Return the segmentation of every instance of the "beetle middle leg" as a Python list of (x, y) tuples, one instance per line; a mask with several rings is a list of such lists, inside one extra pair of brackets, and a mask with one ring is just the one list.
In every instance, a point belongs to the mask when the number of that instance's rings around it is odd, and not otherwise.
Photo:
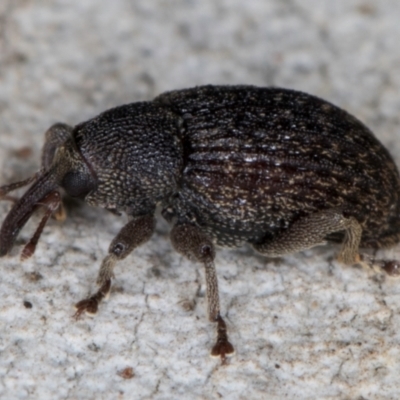
[(214, 263), (215, 251), (213, 243), (198, 227), (190, 224), (180, 224), (174, 226), (170, 234), (171, 241), (175, 250), (186, 257), (203, 263), (205, 267), (208, 307), (209, 320), (217, 323), (217, 340), (211, 351), (211, 355), (216, 357), (220, 356), (223, 363), (228, 355), (233, 354), (234, 349), (228, 339), (227, 331), (225, 322), (220, 314), (220, 310), (217, 275)]
[(126, 224), (110, 244), (108, 254), (104, 259), (101, 265), (97, 279), (97, 283), (100, 287), (96, 293), (90, 297), (79, 302), (75, 305), (76, 309), (75, 317), (79, 318), (84, 312), (92, 316), (97, 313), (99, 303), (110, 294), (111, 286), (111, 280), (114, 276), (113, 272), (116, 262), (125, 258), (137, 247), (149, 240), (153, 233), (155, 228), (155, 219), (153, 215), (146, 215), (135, 218)]
[(271, 257), (276, 257), (304, 250), (314, 246), (326, 243), (325, 237), (330, 234), (341, 231), (345, 231), (345, 234), (341, 249), (338, 256), (338, 260), (343, 263), (349, 265), (355, 264), (361, 261), (359, 253), (359, 245), (361, 240), (362, 228), (358, 221), (353, 217), (346, 217), (339, 210), (331, 209), (312, 214), (301, 219), (292, 224), (289, 228), (270, 241), (258, 244), (253, 244), (253, 247), (262, 254)]

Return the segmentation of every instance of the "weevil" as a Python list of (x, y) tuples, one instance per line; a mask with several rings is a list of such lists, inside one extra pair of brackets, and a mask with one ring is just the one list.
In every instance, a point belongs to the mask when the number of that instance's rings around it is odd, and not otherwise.
[[(22, 259), (32, 255), (46, 222), (53, 214), (62, 216), (61, 188), (67, 195), (83, 199), (90, 205), (104, 208), (118, 214), (123, 212), (132, 217), (111, 243), (108, 252), (101, 265), (97, 280), (100, 289), (92, 296), (76, 304), (76, 316), (96, 313), (100, 302), (110, 291), (115, 263), (129, 255), (135, 248), (149, 240), (155, 229), (155, 208), (160, 205), (163, 217), (172, 225), (170, 236), (173, 247), (184, 256), (204, 264), (209, 317), (217, 326), (217, 340), (212, 349), (212, 355), (224, 358), (235, 351), (228, 339), (227, 328), (220, 311), (217, 275), (214, 263), (216, 245), (234, 247), (247, 243), (262, 255), (276, 257), (330, 242), (342, 244), (337, 260), (349, 265), (368, 261), (367, 256), (359, 253), (360, 248), (376, 249), (394, 245), (400, 241), (400, 177), (392, 157), (367, 127), (347, 112), (320, 98), (293, 90), (247, 86), (214, 86), (210, 85), (163, 93), (151, 101), (134, 103), (114, 108), (74, 127), (63, 124), (55, 124), (47, 131), (42, 156), (42, 166), (38, 173), (28, 179), (0, 188), (0, 196), (12, 199), (7, 193), (26, 185), (32, 184), (7, 215), (0, 230), (0, 255), (4, 257), (10, 250), (19, 232), (37, 208), (45, 208), (45, 214), (32, 238), (22, 250)], [(380, 265), (390, 275), (398, 274), (399, 264), (395, 261), (382, 261)]]

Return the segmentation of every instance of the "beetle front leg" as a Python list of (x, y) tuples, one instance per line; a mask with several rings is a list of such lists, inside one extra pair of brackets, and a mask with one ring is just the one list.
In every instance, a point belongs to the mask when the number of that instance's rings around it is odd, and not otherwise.
[(212, 241), (197, 227), (189, 224), (175, 225), (170, 234), (172, 244), (176, 251), (190, 259), (204, 263), (205, 269), (208, 306), (208, 313), (210, 321), (217, 323), (217, 340), (211, 351), (212, 356), (220, 357), (223, 363), (225, 360), (226, 356), (234, 353), (234, 349), (228, 338), (226, 326), (225, 322), (220, 314), (220, 310), (217, 275), (214, 263), (215, 251)]
[(90, 297), (77, 303), (75, 306), (77, 310), (74, 316), (78, 319), (84, 312), (90, 315), (96, 314), (100, 303), (103, 299), (109, 295), (111, 288), (111, 280), (114, 276), (113, 270), (117, 261), (124, 259), (137, 247), (149, 240), (153, 233), (155, 228), (155, 219), (153, 215), (145, 215), (147, 216), (138, 217), (132, 220), (124, 226), (118, 234), (110, 244), (108, 254), (104, 259), (101, 265), (97, 279), (97, 283), (100, 287), (96, 293)]

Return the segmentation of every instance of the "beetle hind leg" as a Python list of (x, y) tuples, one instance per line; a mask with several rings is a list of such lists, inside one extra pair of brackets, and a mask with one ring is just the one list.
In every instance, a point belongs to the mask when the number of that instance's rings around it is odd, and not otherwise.
[(312, 214), (297, 221), (290, 227), (272, 240), (258, 244), (253, 244), (254, 249), (267, 257), (277, 257), (304, 250), (317, 245), (325, 243), (325, 237), (330, 234), (337, 232), (344, 231), (345, 233), (341, 249), (338, 255), (338, 261), (344, 264), (349, 265), (359, 264), (368, 269), (372, 269), (376, 272), (383, 272), (392, 277), (396, 277), (400, 276), (400, 261), (394, 260), (378, 260), (367, 254), (359, 254), (359, 248), (362, 232), (362, 228), (358, 221), (353, 217), (345, 217), (340, 211), (332, 209)]
[(170, 234), (171, 241), (173, 246), (177, 252), (190, 259), (203, 263), (205, 267), (206, 284), (207, 290), (208, 312), (210, 321), (217, 323), (217, 340), (211, 351), (211, 356), (220, 357), (223, 363), (227, 356), (234, 353), (234, 349), (228, 338), (226, 324), (220, 314), (220, 310), (217, 275), (214, 263), (215, 253), (214, 246), (212, 242), (200, 229), (193, 225), (189, 224), (175, 225)]
[(271, 240), (260, 244), (253, 244), (253, 247), (262, 254), (271, 257), (277, 257), (292, 253), (298, 252), (315, 246), (326, 243), (326, 237), (330, 234), (344, 230), (345, 234), (341, 249), (338, 256), (338, 260), (347, 265), (352, 265), (360, 262), (361, 260), (358, 250), (361, 239), (362, 228), (358, 221), (353, 217), (345, 217), (342, 212), (332, 209), (315, 213), (300, 219), (294, 223), (286, 230)]

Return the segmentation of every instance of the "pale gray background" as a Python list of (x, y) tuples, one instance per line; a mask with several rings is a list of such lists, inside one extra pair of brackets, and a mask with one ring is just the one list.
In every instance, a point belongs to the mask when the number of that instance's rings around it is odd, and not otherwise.
[[(183, 259), (172, 250), (167, 237), (168, 227), (160, 221), (155, 238), (117, 266), (113, 294), (95, 318), (74, 322), (72, 305), (93, 290), (98, 268), (110, 242), (125, 220), (86, 206), (71, 208), (66, 223), (49, 222), (33, 259), (21, 264), (17, 245), (11, 256), (0, 260), (1, 275), (0, 326), (0, 398), (77, 399), (397, 399), (400, 395), (400, 282), (357, 268), (343, 267), (331, 260), (337, 249), (318, 248), (271, 263), (247, 249), (219, 251), (216, 261), (219, 275), (222, 305), (237, 354), (224, 366), (208, 355), (215, 338), (214, 326), (207, 322), (202, 268)], [(350, 111), (370, 126), (400, 164), (400, 2), (396, 0), (275, 0), (99, 1), (1, 0), (0, 13), (0, 182), (6, 183), (29, 176), (38, 168), (43, 132), (56, 120), (76, 124), (118, 104), (150, 99), (162, 91), (208, 83), (272, 85), (300, 89), (325, 98)], [(126, 367), (133, 368), (133, 379), (124, 379), (117, 374)], [(385, 257), (400, 258), (400, 248), (383, 252)], [(3, 220), (11, 204), (0, 202), (0, 216)], [(20, 236), (25, 241), (35, 227), (30, 223)], [(24, 308), (23, 300), (31, 301), (33, 308)]]

